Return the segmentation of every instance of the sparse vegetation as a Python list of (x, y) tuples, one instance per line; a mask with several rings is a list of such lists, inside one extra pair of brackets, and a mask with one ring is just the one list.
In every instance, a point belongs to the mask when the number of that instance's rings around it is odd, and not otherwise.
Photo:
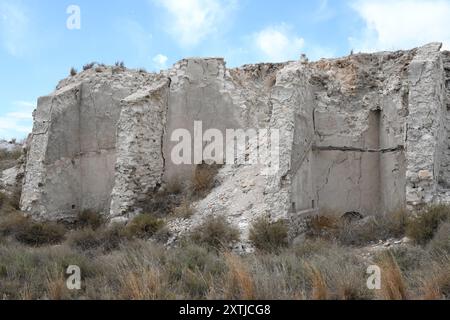
[(77, 75), (77, 73), (78, 73), (76, 69), (72, 67), (70, 70), (70, 74), (72, 77)]
[(0, 149), (0, 171), (2, 171), (13, 167), (18, 164), (17, 163), (18, 159), (24, 154), (20, 148), (16, 148), (13, 150), (9, 151), (4, 149)]
[(122, 61), (118, 61), (116, 62), (115, 63), (115, 67), (122, 69), (125, 69), (125, 63)]
[(191, 187), (194, 198), (204, 198), (208, 193), (208, 192), (212, 190), (215, 184), (215, 179), (220, 167), (220, 166), (213, 164), (209, 164), (204, 163), (196, 166), (194, 174), (192, 178)]
[(164, 221), (153, 216), (149, 214), (142, 214), (135, 217), (126, 227), (126, 233), (131, 237), (136, 237), (142, 239), (148, 239), (155, 235), (158, 231), (162, 229), (165, 225)]
[(99, 213), (95, 212), (91, 210), (83, 210), (78, 216), (76, 222), (77, 227), (80, 228), (86, 228), (88, 227), (94, 230), (98, 229), (99, 228), (103, 225), (105, 221), (103, 216)]
[(255, 247), (263, 251), (272, 252), (288, 246), (288, 228), (285, 222), (281, 220), (280, 221), (272, 222), (266, 218), (259, 218), (253, 225), (250, 231), (250, 239), (253, 243)]
[(12, 215), (0, 223), (0, 233), (4, 236), (10, 236), (19, 242), (27, 245), (36, 247), (46, 245), (52, 245), (60, 243), (64, 240), (65, 236), (66, 230), (63, 226), (55, 223), (46, 222), (38, 222), (32, 221), (18, 213)]
[[(346, 300), (369, 299), (450, 299), (450, 285), (449, 224), (444, 218), (446, 210), (432, 208), (424, 220), (390, 217), (400, 223), (387, 232), (400, 236), (405, 225), (419, 223), (419, 230), (435, 230), (418, 234), (426, 234), (426, 244), (419, 246), (413, 244), (374, 252), (369, 260), (361, 255), (362, 248), (354, 244), (374, 237), (362, 233), (377, 231), (382, 222), (375, 221), (374, 226), (358, 229), (357, 233), (351, 232), (351, 227), (359, 228), (369, 221), (345, 223), (345, 237), (341, 235), (341, 220), (333, 218), (318, 218), (311, 222), (315, 229), (312, 236), (294, 244), (287, 243), (287, 224), (262, 219), (253, 225), (251, 237), (258, 249), (255, 253), (240, 256), (230, 252), (228, 245), (239, 239), (239, 233), (222, 217), (207, 219), (186, 238), (170, 249), (148, 238), (156, 239), (167, 234), (162, 218), (148, 214), (138, 216), (127, 225), (106, 225), (97, 213), (83, 212), (71, 231), (55, 223), (42, 223), (31, 221), (14, 208), (10, 196), (0, 193), (0, 297), (4, 299), (331, 299)], [(69, 265), (79, 265), (83, 274), (83, 282), (81, 291), (70, 291), (65, 287), (66, 271)], [(373, 291), (366, 288), (368, 264), (378, 264), (382, 270), (382, 289)]]
[(94, 62), (90, 62), (92, 63), (88, 63), (83, 66), (83, 71), (86, 71), (91, 69), (98, 63)]
[(434, 235), (443, 222), (450, 222), (450, 207), (442, 205), (438, 206), (434, 206), (425, 210), (418, 215), (418, 217), (411, 219), (408, 223), (406, 233), (410, 237), (419, 244), (423, 245), (427, 243), (432, 239)]
[(240, 233), (238, 229), (233, 226), (227, 221), (225, 217), (221, 216), (211, 217), (207, 219), (199, 226), (192, 231), (190, 235), (190, 239), (195, 243), (202, 244), (208, 246), (212, 248), (219, 249), (226, 248), (232, 243), (239, 240)]

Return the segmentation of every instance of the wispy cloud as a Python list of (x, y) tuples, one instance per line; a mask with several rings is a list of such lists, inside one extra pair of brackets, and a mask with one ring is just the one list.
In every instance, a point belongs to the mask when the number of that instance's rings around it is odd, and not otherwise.
[(156, 68), (163, 69), (167, 68), (167, 65), (168, 57), (162, 54), (157, 54), (153, 59), (154, 65), (155, 63)]
[(29, 42), (28, 39), (28, 33), (30, 29), (30, 22), (24, 7), (15, 1), (4, 0), (0, 0), (0, 37), (3, 48), (10, 54), (14, 56), (23, 56), (27, 51)]
[(269, 26), (253, 35), (253, 43), (261, 58), (269, 62), (279, 62), (289, 60), (296, 60), (299, 58), (305, 43), (304, 39), (293, 32), (291, 27), (285, 24), (282, 24), (277, 26)]
[(230, 19), (230, 15), (237, 7), (237, 0), (151, 0), (156, 4), (164, 8), (168, 15), (166, 27), (167, 32), (183, 47), (192, 47), (197, 45), (208, 37), (219, 32)]
[(15, 138), (23, 138), (27, 134), (32, 131), (32, 113), (35, 108), (35, 104), (31, 102), (23, 101), (16, 101), (12, 103), (16, 108), (16, 110), (12, 112), (7, 113), (0, 117), (0, 138), (4, 138), (8, 139)]
[(450, 49), (450, 1), (442, 0), (399, 0), (395, 1), (387, 0), (358, 0), (350, 3), (352, 8), (356, 11), (365, 23), (365, 28), (361, 33), (350, 38), (350, 43), (355, 50), (373, 52), (371, 51), (386, 50), (403, 49), (422, 45), (429, 42), (443, 42), (446, 49)]

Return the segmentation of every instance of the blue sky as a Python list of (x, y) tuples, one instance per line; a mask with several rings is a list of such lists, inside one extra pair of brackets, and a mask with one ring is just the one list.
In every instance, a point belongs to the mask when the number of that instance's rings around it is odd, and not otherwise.
[[(231, 67), (264, 61), (272, 62), (296, 59), (304, 52), (311, 59), (348, 55), (351, 50), (369, 52), (381, 50), (406, 49), (434, 41), (442, 41), (445, 48), (450, 48), (450, 0), (319, 0), (315, 1), (289, 0), (267, 1), (259, 0), (70, 0), (0, 0), (0, 138), (24, 138), (31, 129), (31, 114), (36, 104), (37, 97), (48, 94), (52, 91), (59, 80), (67, 76), (72, 66), (80, 70), (85, 63), (95, 61), (112, 64), (116, 61), (124, 61), (128, 67), (137, 68), (143, 67), (150, 71), (155, 71), (169, 67), (179, 59), (190, 56), (223, 56)], [(66, 10), (71, 4), (80, 7), (80, 29), (69, 30), (66, 23), (70, 15)]]

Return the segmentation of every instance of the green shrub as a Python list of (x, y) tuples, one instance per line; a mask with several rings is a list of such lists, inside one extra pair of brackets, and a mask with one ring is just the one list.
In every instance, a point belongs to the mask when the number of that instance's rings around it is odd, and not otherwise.
[(194, 174), (192, 178), (191, 185), (192, 190), (194, 198), (203, 198), (214, 188), (216, 176), (219, 170), (219, 166), (215, 164), (210, 165), (205, 163), (196, 166)]
[(16, 229), (14, 236), (16, 240), (24, 244), (31, 246), (35, 246), (52, 245), (61, 243), (64, 239), (66, 231), (64, 227), (55, 223), (44, 223), (27, 221), (23, 226)]
[(86, 71), (92, 69), (96, 64), (96, 62), (90, 62), (92, 63), (85, 64), (83, 67), (83, 71)]
[(442, 223), (450, 220), (450, 207), (443, 205), (437, 205), (429, 208), (423, 212), (419, 214), (417, 218), (410, 219), (407, 225), (406, 230), (407, 235), (417, 243), (423, 245), (427, 243), (431, 240)]
[(430, 252), (431, 252), (438, 255), (446, 255), (444, 254), (450, 255), (450, 222), (445, 222), (440, 225), (440, 226), (433, 238), (430, 242), (429, 244), (429, 248)]
[(272, 223), (269, 219), (265, 218), (260, 218), (255, 222), (250, 230), (250, 236), (249, 238), (257, 249), (270, 252), (275, 251), (288, 246), (288, 227), (285, 221), (280, 220)]
[(95, 230), (88, 227), (84, 229), (73, 231), (69, 236), (67, 241), (70, 247), (83, 251), (87, 251), (91, 250), (100, 249), (104, 251), (104, 252), (108, 252), (119, 249), (122, 243), (129, 239), (125, 231), (124, 225), (115, 224), (109, 227)]
[(149, 214), (142, 214), (137, 216), (127, 225), (126, 230), (127, 234), (131, 237), (135, 237), (143, 239), (147, 239), (153, 236), (161, 229), (166, 225), (164, 221), (153, 216)]
[(40, 246), (50, 244), (56, 244), (61, 242), (65, 238), (66, 229), (61, 225), (50, 222), (36, 222), (24, 216), (22, 213), (16, 211), (0, 218), (0, 235), (13, 237), (18, 241), (24, 244), (32, 246)]
[(209, 218), (191, 232), (190, 236), (189, 236), (192, 241), (197, 244), (202, 244), (208, 246), (212, 248), (219, 249), (227, 246), (233, 242), (239, 240), (240, 234), (239, 230), (234, 227), (227, 221), (225, 217), (221, 216), (211, 217)]
[(178, 207), (176, 207), (173, 211), (172, 215), (178, 218), (187, 219), (189, 219), (194, 213), (194, 211), (192, 207), (190, 202), (185, 198)]
[(67, 240), (70, 247), (84, 251), (88, 250), (97, 249), (103, 245), (103, 240), (100, 233), (90, 228), (84, 228), (86, 229), (77, 230), (70, 234)]
[(86, 210), (78, 214), (77, 219), (77, 227), (82, 228), (91, 228), (95, 230), (99, 228), (103, 225), (105, 221), (103, 216), (99, 213), (90, 210)]

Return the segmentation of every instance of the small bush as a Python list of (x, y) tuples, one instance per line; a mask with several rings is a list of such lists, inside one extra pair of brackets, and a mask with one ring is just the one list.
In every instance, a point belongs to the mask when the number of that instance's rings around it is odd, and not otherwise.
[(19, 212), (14, 212), (5, 217), (0, 220), (0, 235), (13, 237), (18, 241), (23, 244), (36, 247), (46, 245), (52, 245), (57, 244), (63, 241), (65, 236), (66, 230), (62, 225), (50, 222), (35, 222), (24, 216)]
[(90, 228), (86, 228), (81, 230), (78, 230), (70, 234), (67, 241), (70, 247), (84, 251), (89, 250), (96, 249), (102, 246), (103, 242), (101, 235), (97, 232)]
[(90, 62), (92, 63), (85, 64), (83, 67), (83, 71), (86, 71), (92, 69), (96, 64), (96, 62)]
[(106, 228), (102, 228), (94, 231), (93, 229), (88, 227), (84, 229), (73, 231), (69, 236), (67, 241), (70, 247), (83, 251), (95, 250), (96, 249), (101, 249), (105, 252), (113, 251), (119, 249), (121, 244), (128, 240), (130, 240), (125, 231), (124, 225), (115, 224), (111, 226)]
[(178, 217), (176, 218), (189, 219), (194, 213), (194, 211), (190, 203), (186, 197), (178, 207), (174, 209), (173, 214), (173, 216)]
[(66, 231), (64, 227), (55, 223), (50, 223), (28, 222), (18, 229), (15, 234), (15, 239), (20, 242), (27, 245), (36, 247), (46, 245), (53, 245), (61, 243), (64, 239)]
[(270, 252), (279, 250), (281, 248), (288, 246), (288, 228), (285, 222), (281, 220), (276, 222), (272, 222), (266, 218), (260, 218), (255, 222), (250, 230), (250, 239), (253, 243), (256, 248), (260, 250)]
[(78, 73), (76, 69), (72, 67), (70, 71), (70, 74), (72, 77), (77, 75), (77, 73)]
[(418, 217), (410, 220), (407, 225), (406, 229), (407, 235), (417, 243), (421, 245), (425, 245), (427, 243), (431, 240), (442, 223), (450, 220), (450, 207), (441, 205), (429, 208), (425, 211), (421, 213)]
[(206, 196), (214, 187), (215, 183), (215, 178), (219, 170), (219, 166), (217, 165), (202, 164), (196, 166), (194, 174), (192, 178), (191, 186), (192, 190), (194, 196), (198, 198), (202, 198)]
[(125, 69), (125, 63), (122, 61), (118, 61), (115, 63), (115, 67), (122, 69)]
[(234, 227), (227, 221), (225, 217), (220, 216), (209, 218), (202, 224), (193, 230), (190, 235), (190, 238), (194, 243), (206, 245), (212, 248), (219, 249), (226, 247), (233, 242), (239, 240), (240, 234), (239, 230)]
[(141, 214), (133, 219), (126, 227), (126, 233), (131, 237), (136, 237), (142, 239), (146, 239), (150, 238), (155, 235), (158, 231), (164, 227), (165, 225), (164, 221), (153, 216), (148, 214)]
[(89, 227), (95, 230), (99, 228), (103, 225), (105, 221), (103, 216), (99, 213), (90, 210), (86, 210), (78, 214), (77, 219), (77, 227), (84, 229)]
[(435, 235), (429, 244), (429, 248), (430, 252), (439, 255), (446, 255), (444, 254), (450, 255), (450, 222), (446, 222), (442, 224), (441, 224)]

